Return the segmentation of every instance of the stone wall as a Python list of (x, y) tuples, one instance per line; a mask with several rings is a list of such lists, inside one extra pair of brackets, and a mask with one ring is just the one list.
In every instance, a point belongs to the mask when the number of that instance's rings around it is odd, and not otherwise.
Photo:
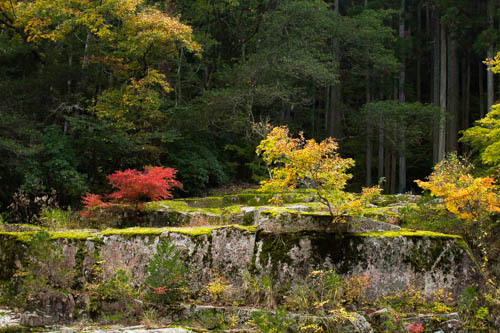
[[(192, 269), (194, 283), (201, 287), (208, 282), (214, 271), (218, 272), (237, 286), (243, 282), (243, 273), (258, 274), (270, 274), (276, 284), (288, 286), (304, 277), (312, 270), (331, 269), (344, 276), (368, 276), (370, 283), (367, 291), (370, 297), (404, 290), (409, 284), (428, 293), (442, 289), (452, 291), (457, 294), (477, 276), (477, 267), (464, 241), (459, 237), (428, 232), (386, 231), (366, 233), (313, 231), (309, 230), (275, 233), (255, 228), (232, 225), (228, 226), (193, 228), (125, 229), (92, 234), (80, 234), (76, 237), (53, 235), (66, 256), (65, 264), (77, 272), (76, 276), (82, 284), (88, 281), (98, 265), (105, 277), (111, 276), (120, 268), (131, 273), (137, 283), (142, 282), (146, 275), (146, 267), (156, 252), (156, 247), (159, 242), (170, 240), (182, 254), (183, 259)], [(8, 280), (23, 263), (23, 254), (29, 242), (29, 233), (0, 233), (0, 279)]]

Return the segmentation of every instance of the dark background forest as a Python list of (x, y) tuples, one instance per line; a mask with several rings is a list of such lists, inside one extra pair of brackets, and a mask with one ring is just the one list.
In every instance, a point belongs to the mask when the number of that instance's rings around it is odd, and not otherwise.
[(341, 155), (356, 160), (350, 190), (381, 183), (387, 193), (418, 191), (412, 180), (425, 178), (447, 152), (475, 153), (460, 141), (460, 132), (485, 115), (500, 97), (500, 81), (483, 62), (500, 51), (500, 7), (497, 0), (337, 0), (333, 1), (313, 0), (108, 0), (94, 1), (72, 0), (0, 0), (0, 209), (6, 209), (17, 190), (33, 196), (55, 191), (62, 205), (77, 205), (85, 192), (103, 193), (108, 189), (106, 176), (117, 170), (157, 165), (176, 168), (184, 189), (176, 194), (183, 196), (202, 195), (212, 188), (228, 184), (255, 183), (267, 173), (254, 148), (263, 137), (262, 124), (287, 125), (295, 134), (303, 130), (305, 137), (320, 140), (332, 136), (339, 142)]

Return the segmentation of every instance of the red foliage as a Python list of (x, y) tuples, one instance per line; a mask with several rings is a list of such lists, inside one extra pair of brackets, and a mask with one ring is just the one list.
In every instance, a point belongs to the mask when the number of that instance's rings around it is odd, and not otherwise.
[(182, 188), (182, 184), (174, 178), (177, 171), (172, 168), (154, 167), (146, 167), (144, 173), (133, 169), (128, 169), (124, 171), (117, 171), (107, 177), (113, 188), (118, 189), (118, 191), (110, 194), (108, 197), (114, 201), (119, 202), (141, 202), (145, 197), (153, 201), (164, 199), (169, 199), (173, 197), (169, 190), (175, 187)]
[(419, 333), (423, 331), (424, 329), (423, 325), (420, 323), (415, 323), (407, 325), (407, 327), (408, 333)]
[(104, 202), (101, 200), (101, 196), (100, 195), (92, 194), (87, 192), (85, 196), (83, 197), (82, 198), (82, 203), (84, 204), (84, 208), (86, 208), (86, 210), (82, 211), (81, 215), (84, 217), (88, 217), (90, 216), (93, 209), (98, 208), (105, 208), (110, 206), (110, 203)]
[[(152, 167), (145, 167), (144, 172), (133, 169), (128, 169), (124, 171), (118, 171), (107, 176), (108, 179), (113, 188), (119, 190), (106, 196), (106, 198), (115, 203), (135, 203), (136, 207), (140, 207), (140, 203), (146, 200), (150, 200), (154, 201), (164, 199), (169, 199), (173, 197), (170, 191), (173, 187), (182, 188), (183, 185), (174, 178), (177, 172), (174, 168)], [(82, 212), (82, 216), (87, 217), (91, 214), (91, 210), (96, 207), (103, 208), (109, 207), (111, 203), (102, 201), (99, 195), (87, 193), (85, 197), (82, 198), (82, 202), (87, 210)]]

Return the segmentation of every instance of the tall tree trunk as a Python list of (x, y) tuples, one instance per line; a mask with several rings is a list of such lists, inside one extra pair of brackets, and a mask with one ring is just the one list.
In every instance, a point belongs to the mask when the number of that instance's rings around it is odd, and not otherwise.
[[(417, 101), (421, 101), (422, 97), (421, 80), (421, 67), (422, 59), (421, 48), (418, 48), (416, 52), (416, 85)], [(421, 15), (422, 11), (422, 2), (420, 1), (418, 2), (417, 11), (417, 35), (419, 39), (421, 38), (422, 24), (422, 19)]]
[[(367, 126), (366, 130), (367, 134), (366, 139), (366, 186), (371, 188), (372, 184), (372, 166), (373, 144), (372, 136), (373, 134), (373, 127), (371, 121), (367, 121)], [(365, 91), (366, 103), (370, 103), (371, 98), (370, 93), (370, 83), (369, 74), (366, 74), (365, 81)], [(369, 1), (365, 0), (364, 5), (366, 8)]]
[[(486, 112), (490, 112), (492, 106), (494, 102), (494, 81), (493, 72), (490, 70), (492, 65), (488, 65), (487, 78), (487, 107)], [(489, 0), (487, 8), (488, 22), (489, 28), (492, 29), (494, 28), (494, 14), (495, 4), (496, 0)], [(487, 52), (487, 58), (492, 59), (494, 55), (493, 44), (490, 45)]]
[(450, 38), (449, 45), (449, 71), (448, 71), (450, 80), (449, 83), (449, 96), (448, 111), (449, 111), (447, 135), (447, 152), (452, 152), (457, 150), (458, 119), (459, 115), (459, 65), (457, 51), (457, 42), (455, 33), (448, 34)]
[[(340, 81), (339, 81), (331, 86), (330, 103), (330, 124), (328, 132), (329, 136), (338, 138), (340, 135), (340, 126), (341, 122), (340, 107), (340, 89), (341, 91)], [(338, 43), (334, 40), (333, 51), (333, 58), (338, 61), (339, 55)], [(339, 0), (334, 0), (334, 10), (336, 15), (340, 15), (340, 5)]]
[(462, 118), (461, 129), (464, 130), (469, 127), (470, 117), (470, 83), (471, 77), (470, 58), (468, 54), (463, 62), (462, 71), (462, 97), (463, 101), (462, 108)]
[(440, 75), (440, 104), (441, 112), (440, 110), (439, 129), (439, 136), (438, 157), (438, 161), (443, 160), (445, 156), (446, 132), (446, 117), (447, 95), (447, 56), (446, 33), (446, 29), (444, 25), (441, 25), (440, 31), (441, 33), (441, 39), (440, 44), (441, 48)]
[(316, 90), (315, 86), (313, 86), (312, 101), (312, 111), (311, 120), (311, 124), (312, 132), (311, 130), (312, 137), (315, 137), (316, 135), (316, 121), (315, 117), (316, 109)]
[(396, 179), (397, 159), (397, 155), (395, 151), (391, 151), (391, 167), (390, 186), (390, 193), (393, 194), (396, 192), (396, 183), (397, 183)]
[(176, 91), (175, 98), (175, 106), (177, 106), (180, 102), (181, 104), (182, 94), (181, 75), (182, 63), (183, 53), (183, 49), (182, 47), (179, 53), (176, 80), (176, 86), (175, 93)]
[(84, 52), (82, 64), (82, 70), (85, 70), (88, 65), (89, 59), (88, 53), (90, 40), (91, 38), (91, 34), (89, 31), (86, 36), (86, 39), (84, 47)]
[[(69, 51), (68, 64), (69, 69), (68, 73), (71, 73), (72, 71), (71, 66), (72, 68), (73, 60), (73, 56), (72, 49), (71, 47)], [(70, 76), (67, 81), (67, 93), (70, 94), (71, 94), (71, 87), (72, 83), (71, 76)]]
[[(432, 75), (431, 79), (432, 85), (432, 102), (435, 106), (440, 107), (440, 80), (439, 82), (440, 74), (440, 39), (439, 22), (436, 9), (434, 7), (432, 14), (433, 46), (432, 59), (433, 57), (432, 66)], [(438, 161), (439, 139), (439, 121), (434, 118), (433, 125), (433, 164), (436, 164)]]
[(464, 108), (464, 130), (468, 128), (469, 128), (470, 122), (470, 107), (471, 85), (471, 64), (470, 59), (467, 59), (466, 72), (466, 88), (465, 93), (466, 91), (466, 102)]
[(91, 37), (91, 33), (89, 31), (86, 36), (86, 38), (84, 46), (84, 51), (81, 69), (82, 69), (81, 74), (81, 89), (82, 93), (85, 89), (86, 85), (86, 79), (87, 75), (86, 74), (86, 70), (88, 66), (89, 58), (89, 45)]
[(328, 133), (329, 127), (330, 107), (330, 95), (331, 85), (329, 85), (326, 87), (325, 98), (325, 108), (324, 123), (324, 127), (325, 133)]
[[(371, 121), (367, 121), (366, 136), (366, 186), (371, 188), (372, 184), (372, 164), (373, 146), (373, 142), (372, 138), (373, 134), (373, 126)], [(366, 77), (366, 82), (365, 91), (366, 103), (370, 103), (371, 98), (370, 94), (369, 79), (369, 74)]]
[(380, 183), (381, 180), (384, 176), (384, 148), (385, 150), (384, 143), (384, 123), (383, 118), (381, 113), (379, 117), (378, 134), (378, 166), (377, 170), (378, 182)]
[[(406, 139), (405, 135), (406, 130), (404, 120), (405, 119), (401, 118), (400, 123), (400, 130), (399, 128), (400, 139), (398, 152), (399, 158), (399, 181), (398, 192), (403, 194), (406, 189), (406, 158), (405, 154), (406, 146)], [(400, 65), (399, 90), (399, 94), (398, 99), (400, 103), (405, 103), (405, 93), (404, 89), (406, 76), (406, 65), (404, 55)], [(405, 35), (405, 0), (401, 0), (401, 7), (399, 29), (399, 37), (404, 39)]]
[(483, 71), (484, 73), (484, 68), (482, 62), (479, 62), (478, 65), (479, 70), (478, 74), (479, 80), (479, 105), (480, 117), (481, 119), (485, 116), (485, 112), (484, 93), (484, 76)]
[(384, 188), (386, 193), (390, 193), (391, 173), (391, 156), (392, 156), (391, 152), (387, 149), (385, 153), (384, 159), (385, 167), (384, 165), (385, 181)]

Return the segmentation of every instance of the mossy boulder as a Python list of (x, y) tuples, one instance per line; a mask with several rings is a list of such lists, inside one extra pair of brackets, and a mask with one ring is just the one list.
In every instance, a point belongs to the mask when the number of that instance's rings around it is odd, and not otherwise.
[[(192, 290), (198, 290), (216, 274), (222, 275), (236, 287), (241, 286), (243, 272), (249, 271), (252, 275), (271, 274), (278, 287), (289, 287), (296, 281), (303, 280), (313, 269), (333, 270), (344, 277), (357, 276), (366, 276), (369, 282), (367, 297), (374, 298), (380, 295), (402, 291), (410, 284), (427, 294), (442, 289), (451, 291), (457, 296), (467, 284), (477, 281), (477, 268), (464, 241), (458, 236), (421, 231), (417, 232), (407, 230), (366, 232), (328, 232), (313, 230), (298, 230), (287, 232), (272, 232), (261, 230), (256, 226), (229, 225), (225, 226), (145, 228), (113, 229), (97, 232), (83, 231), (51, 234), (52, 241), (57, 243), (65, 257), (63, 264), (75, 270), (76, 286), (82, 286), (96, 276), (96, 267), (104, 277), (110, 277), (120, 269), (128, 271), (137, 285), (141, 284), (147, 275), (146, 268), (156, 252), (157, 243), (168, 240), (176, 246), (184, 263), (192, 268)], [(23, 263), (23, 257), (32, 233), (0, 233), (1, 280), (9, 280)]]
[(321, 269), (326, 270), (331, 269), (345, 277), (366, 275), (370, 281), (367, 293), (368, 298), (375, 298), (380, 295), (402, 291), (410, 284), (426, 293), (431, 293), (442, 289), (451, 291), (457, 296), (466, 285), (478, 278), (478, 269), (470, 255), (469, 250), (460, 237), (434, 233), (403, 231), (351, 233), (303, 231), (284, 233), (261, 232), (257, 235), (253, 265), (254, 272), (272, 272), (276, 283), (285, 285), (304, 276), (313, 270)]

